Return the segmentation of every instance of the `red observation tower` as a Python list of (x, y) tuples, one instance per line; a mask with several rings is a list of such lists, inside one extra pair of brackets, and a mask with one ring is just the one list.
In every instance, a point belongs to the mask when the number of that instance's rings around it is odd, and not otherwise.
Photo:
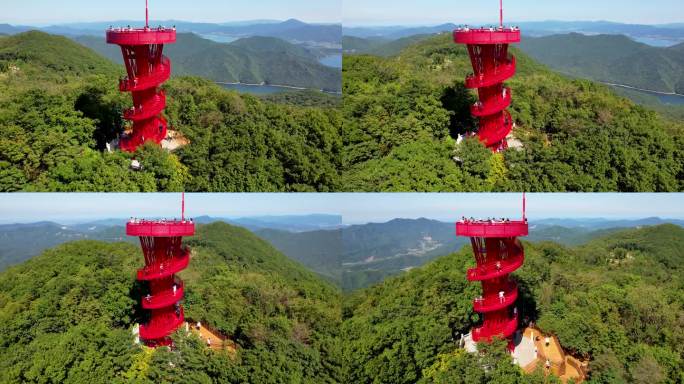
[(524, 250), (517, 237), (528, 235), (528, 225), (525, 215), (525, 198), (523, 194), (523, 220), (472, 220), (464, 219), (456, 224), (456, 236), (470, 237), (477, 266), (467, 271), (467, 280), (472, 281), (482, 281), (482, 296), (474, 299), (473, 303), (475, 312), (480, 313), (483, 318), (482, 325), (473, 329), (471, 333), (473, 342), (490, 341), (494, 337), (511, 338), (518, 326), (518, 315), (514, 305), (518, 295), (518, 289), (516, 283), (509, 278), (509, 274), (522, 267), (524, 259)]
[(516, 27), (503, 27), (503, 11), (502, 0), (500, 0), (500, 25), (496, 28), (492, 27), (471, 29), (466, 26), (455, 30), (453, 34), (455, 43), (466, 44), (474, 72), (466, 78), (465, 87), (478, 90), (479, 100), (471, 108), (471, 114), (479, 119), (479, 128), (477, 134), (481, 142), (494, 151), (499, 151), (507, 148), (506, 138), (512, 129), (513, 123), (510, 114), (506, 109), (511, 105), (511, 90), (503, 85), (504, 81), (514, 76), (516, 69), (516, 58), (508, 53), (508, 44), (520, 42), (520, 30)]
[(123, 118), (133, 122), (132, 131), (120, 137), (119, 146), (124, 151), (133, 152), (147, 141), (152, 141), (158, 144), (167, 136), (167, 121), (160, 115), (165, 107), (166, 99), (164, 92), (158, 88), (164, 82), (169, 79), (171, 71), (170, 59), (162, 54), (164, 45), (176, 41), (176, 29), (163, 27), (149, 28), (148, 8), (146, 0), (146, 22), (144, 28), (110, 28), (106, 33), (107, 43), (120, 45), (128, 77), (120, 80), (119, 86), (120, 92), (131, 92), (133, 100), (133, 108), (124, 111)]
[(137, 280), (147, 282), (148, 292), (141, 300), (142, 308), (149, 311), (149, 320), (139, 328), (139, 334), (144, 343), (151, 347), (170, 345), (172, 340), (168, 337), (184, 322), (183, 308), (180, 303), (184, 296), (184, 283), (175, 275), (188, 266), (190, 258), (190, 250), (182, 245), (182, 237), (194, 235), (195, 227), (193, 221), (184, 219), (184, 197), (181, 220), (155, 220), (131, 219), (126, 226), (126, 235), (139, 237), (145, 261), (145, 266), (137, 272)]

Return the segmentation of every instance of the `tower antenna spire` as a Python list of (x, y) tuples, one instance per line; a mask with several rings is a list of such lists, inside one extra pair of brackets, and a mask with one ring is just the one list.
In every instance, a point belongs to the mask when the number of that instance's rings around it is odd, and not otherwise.
[(523, 211), (522, 213), (523, 221), (526, 221), (526, 196), (524, 191), (523, 194)]
[(185, 203), (184, 198), (184, 192), (182, 192), (182, 213), (181, 218), (183, 222), (184, 220)]
[(503, 29), (503, 0), (500, 0), (500, 28)]
[(148, 4), (148, 0), (146, 0), (146, 22), (145, 27), (148, 28), (149, 26), (149, 15)]

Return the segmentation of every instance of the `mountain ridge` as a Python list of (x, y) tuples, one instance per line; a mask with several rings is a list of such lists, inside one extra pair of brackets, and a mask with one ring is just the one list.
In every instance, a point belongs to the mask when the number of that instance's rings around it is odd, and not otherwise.
[[(331, 68), (321, 64), (316, 60), (322, 53), (292, 44), (278, 38), (257, 36), (239, 39), (231, 43), (218, 43), (191, 33), (178, 33), (176, 43), (165, 46), (165, 53), (172, 61), (174, 76), (192, 75), (199, 76), (218, 82), (236, 82), (254, 84), (264, 83), (320, 89), (337, 92), (341, 89), (341, 77), (339, 69)], [(107, 44), (104, 39), (90, 36), (76, 36), (73, 40), (97, 52), (118, 64), (124, 63), (118, 46)]]
[(642, 89), (670, 93), (684, 94), (684, 53), (679, 46), (664, 48), (652, 47), (635, 41), (623, 35), (600, 35), (588, 36), (576, 33), (562, 35), (554, 35), (542, 37), (528, 37), (523, 39), (520, 46), (523, 51), (543, 63), (566, 74), (599, 81), (631, 86)]

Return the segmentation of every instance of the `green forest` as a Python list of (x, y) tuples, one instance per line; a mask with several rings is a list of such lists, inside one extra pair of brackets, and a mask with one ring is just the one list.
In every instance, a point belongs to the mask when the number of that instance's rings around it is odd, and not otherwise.
[(513, 53), (517, 56), (518, 74), (508, 82), (513, 94), (511, 113), (518, 127), (512, 133), (523, 144), (521, 148), (494, 155), (474, 139), (457, 146), (455, 140), (456, 136), (476, 127), (468, 108), (474, 101), (474, 93), (464, 88), (464, 77), (472, 71), (465, 47), (454, 44), (449, 34), (441, 34), (409, 46), (398, 55), (388, 58), (366, 55), (345, 55), (343, 67), (343, 137), (344, 149), (342, 185), (345, 190), (384, 191), (622, 191), (679, 191), (683, 189), (684, 171), (684, 121), (668, 119), (615, 94), (607, 87), (590, 81), (570, 79), (549, 70), (513, 47)]
[[(681, 266), (684, 246), (684, 228), (666, 225), (621, 231), (578, 247), (568, 248), (551, 242), (525, 243), (525, 265), (514, 274), (521, 291), (518, 305), (523, 316), (530, 316), (542, 330), (557, 335), (566, 351), (578, 357), (591, 359), (589, 383), (680, 383), (684, 381), (684, 328), (681, 322), (684, 315), (684, 270)], [(504, 343), (478, 346), (483, 354), (471, 355), (456, 347), (459, 335), (467, 332), (478, 320), (472, 309), (472, 299), (480, 294), (479, 284), (466, 282), (465, 273), (474, 263), (471, 250), (465, 249), (350, 296), (344, 303), (342, 333), (347, 339), (343, 346), (345, 382), (362, 383), (547, 383), (541, 372), (526, 376), (511, 361)]]
[[(244, 229), (219, 222), (199, 227), (196, 235), (184, 241), (193, 249), (191, 266), (179, 275), (186, 282), (185, 316), (209, 324), (238, 343), (237, 354), (211, 350), (194, 336), (179, 331), (173, 336), (177, 348), (149, 350), (135, 344), (131, 326), (142, 319), (143, 312), (137, 305), (143, 292), (134, 275), (142, 259), (138, 245), (87, 240), (64, 243), (0, 274), (0, 356), (0, 382), (53, 383), (337, 383), (556, 383), (540, 371), (524, 375), (507, 353), (505, 341), (479, 346), (481, 354), (466, 354), (455, 342), (479, 320), (472, 310), (472, 298), (480, 294), (479, 284), (467, 282), (465, 272), (475, 264), (469, 246), (411, 271), (347, 295)], [(524, 243), (526, 259), (523, 267), (513, 274), (521, 290), (518, 305), (523, 316), (530, 316), (543, 331), (556, 334), (568, 353), (589, 361), (589, 383), (684, 383), (684, 326), (684, 271), (681, 266), (684, 228), (666, 223), (658, 226), (621, 230), (570, 248), (551, 242)]]
[(341, 383), (339, 332), (340, 326), (340, 292), (244, 229), (219, 222), (200, 227), (195, 236), (186, 240), (193, 252), (191, 266), (180, 274), (187, 287), (184, 305), (187, 317), (205, 322), (232, 338), (238, 345), (237, 355), (211, 351), (195, 336), (179, 331), (174, 336), (177, 349), (170, 351), (166, 348), (147, 350), (136, 344), (130, 329), (133, 323), (140, 321), (142, 310), (136, 306), (141, 296), (141, 287), (135, 282), (135, 271), (142, 259), (140, 248), (133, 244), (80, 241), (63, 244), (0, 274), (0, 371), (0, 383), (280, 383), (286, 378), (291, 383)]
[[(118, 92), (117, 80), (124, 69), (92, 51), (66, 38), (33, 31), (11, 36), (0, 36), (0, 191), (218, 191), (327, 191), (339, 189), (339, 174), (342, 145), (340, 111), (334, 107), (321, 107), (315, 96), (301, 96), (312, 107), (294, 105), (292, 96), (288, 102), (264, 101), (256, 97), (227, 91), (207, 80), (190, 77), (174, 78), (163, 86), (169, 99), (165, 113), (171, 128), (185, 136), (190, 143), (173, 154), (149, 144), (133, 154), (105, 151), (105, 144), (122, 131), (121, 111), (131, 105), (130, 95)], [(138, 172), (128, 169), (132, 159), (140, 160), (144, 168)]]

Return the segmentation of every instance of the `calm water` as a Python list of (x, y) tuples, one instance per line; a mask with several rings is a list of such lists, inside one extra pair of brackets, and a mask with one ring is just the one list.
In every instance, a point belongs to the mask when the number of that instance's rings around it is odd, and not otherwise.
[(631, 89), (631, 91), (657, 97), (661, 103), (665, 104), (676, 105), (684, 105), (684, 95), (676, 95), (662, 94), (653, 92)]
[(658, 94), (654, 95), (657, 96), (662, 103), (674, 105), (684, 105), (684, 96), (680, 95), (665, 95)]
[(222, 43), (230, 43), (238, 39), (239, 39), (239, 37), (217, 34), (200, 34), (201, 37), (215, 42)]
[(681, 41), (661, 39), (656, 38), (642, 37), (633, 37), (634, 40), (639, 42), (645, 44), (656, 47), (667, 47), (675, 45), (681, 42)]
[(320, 63), (326, 66), (337, 68), (342, 68), (342, 55), (340, 54), (337, 54), (333, 55), (327, 56), (319, 60)]
[(294, 91), (295, 89), (265, 85), (256, 85), (234, 84), (218, 84), (227, 89), (234, 90), (239, 92), (259, 95), (279, 93), (289, 91)]

